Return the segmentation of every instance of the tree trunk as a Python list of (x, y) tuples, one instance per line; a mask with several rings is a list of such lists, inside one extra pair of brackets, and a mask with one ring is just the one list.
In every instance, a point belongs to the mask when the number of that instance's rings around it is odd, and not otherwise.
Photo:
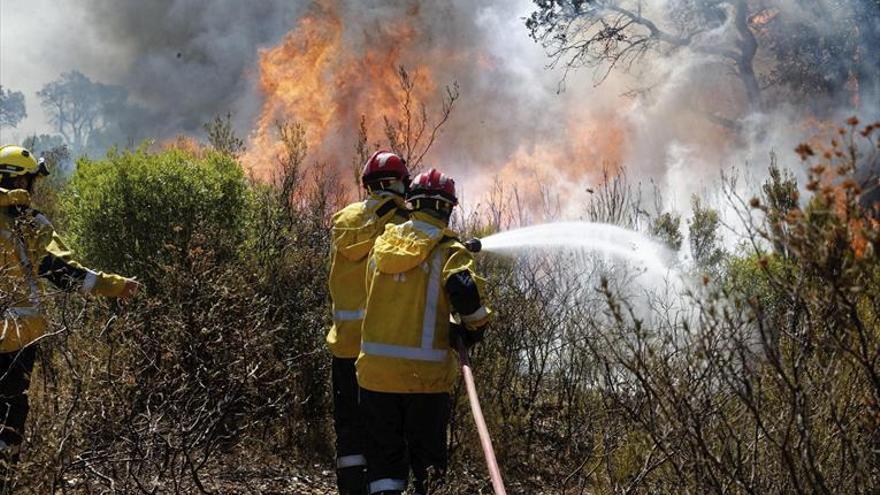
[(859, 111), (880, 112), (879, 108), (875, 108), (880, 97), (880, 56), (877, 51), (880, 46), (880, 0), (860, 0), (857, 7), (857, 13), (860, 20), (858, 27), (858, 59), (857, 73), (859, 104)]
[(748, 17), (749, 13), (747, 0), (738, 0), (734, 3), (735, 15), (735, 25), (741, 37), (737, 42), (741, 55), (735, 60), (739, 76), (744, 87), (751, 111), (759, 111), (763, 109), (760, 86), (755, 73), (753, 64), (758, 46), (757, 40), (749, 26)]

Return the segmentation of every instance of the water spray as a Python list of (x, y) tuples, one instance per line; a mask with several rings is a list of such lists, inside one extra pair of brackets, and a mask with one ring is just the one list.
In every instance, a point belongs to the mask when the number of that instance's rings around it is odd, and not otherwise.
[(594, 252), (631, 263), (655, 275), (666, 276), (669, 271), (669, 263), (672, 253), (663, 245), (638, 232), (609, 224), (586, 222), (558, 222), (531, 226), (493, 234), (478, 241), (481, 251), (500, 253), (540, 248), (558, 248)]

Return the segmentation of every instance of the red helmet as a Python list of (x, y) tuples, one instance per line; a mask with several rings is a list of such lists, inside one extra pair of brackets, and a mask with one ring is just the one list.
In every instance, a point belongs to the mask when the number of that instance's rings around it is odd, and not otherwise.
[(437, 199), (445, 201), (453, 206), (458, 204), (456, 193), (454, 180), (435, 169), (431, 169), (418, 175), (411, 184), (407, 200), (411, 201), (419, 199)]
[(368, 159), (363, 168), (361, 181), (364, 186), (386, 179), (391, 179), (404, 180), (410, 176), (404, 159), (396, 154), (386, 150), (379, 150)]

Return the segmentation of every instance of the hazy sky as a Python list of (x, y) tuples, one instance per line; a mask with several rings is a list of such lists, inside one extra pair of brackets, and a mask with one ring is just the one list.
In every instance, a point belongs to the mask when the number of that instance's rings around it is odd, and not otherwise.
[(14, 140), (30, 133), (50, 131), (35, 92), (67, 70), (77, 69), (96, 82), (119, 85), (129, 90), (132, 101), (152, 110), (152, 115), (144, 115), (143, 127), (159, 134), (195, 131), (216, 112), (232, 111), (242, 116), (255, 107), (253, 91), (246, 73), (255, 61), (258, 47), (276, 43), (292, 27), (306, 2), (286, 0), (263, 0), (251, 2), (231, 0), (0, 0), (0, 82), (4, 87), (25, 93), (28, 117), (17, 129), (4, 130), (3, 140)]
[[(73, 7), (71, 1), (45, 0), (0, 0), (0, 83), (5, 88), (25, 92), (28, 117), (15, 129), (2, 129), (0, 137), (3, 141), (35, 132), (49, 132), (48, 125), (35, 93), (47, 82), (55, 79), (63, 72), (75, 68), (75, 61), (87, 56), (94, 60), (94, 69), (121, 63), (118, 53), (113, 53), (113, 47), (100, 43), (93, 29), (80, 29), (91, 22), (83, 9)], [(89, 76), (99, 77), (97, 73)]]

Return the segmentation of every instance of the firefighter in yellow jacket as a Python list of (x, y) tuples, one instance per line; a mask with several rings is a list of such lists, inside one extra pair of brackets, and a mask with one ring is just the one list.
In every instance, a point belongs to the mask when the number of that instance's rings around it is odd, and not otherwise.
[(16, 460), (29, 408), (27, 392), (31, 373), (34, 363), (36, 346), (44, 335), (48, 326), (42, 305), (43, 297), (39, 278), (47, 279), (62, 290), (78, 290), (86, 294), (126, 298), (131, 296), (138, 290), (138, 284), (133, 280), (116, 275), (93, 271), (73, 261), (71, 252), (56, 233), (48, 219), (42, 214), (29, 206), (29, 194), (37, 178), (48, 174), (46, 167), (35, 159), (27, 149), (17, 146), (7, 145), (0, 147), (0, 260), (2, 264), (0, 275), (0, 301), (3, 313), (3, 324), (0, 330), (0, 464), (7, 465)]
[(386, 225), (406, 222), (408, 215), (404, 202), (409, 176), (405, 161), (396, 154), (386, 151), (378, 151), (372, 155), (363, 168), (362, 183), (368, 194), (366, 200), (354, 203), (344, 208), (333, 217), (332, 238), (332, 257), (329, 285), (333, 308), (333, 325), (326, 340), (332, 353), (332, 382), (334, 397), (334, 424), (336, 432), (337, 470), (337, 484), (341, 495), (360, 495), (365, 493), (366, 459), (364, 450), (366, 433), (358, 404), (358, 387), (355, 372), (355, 361), (360, 351), (361, 329), (366, 299), (365, 275), (367, 258), (375, 240), (384, 230)]
[[(407, 200), (412, 210), (410, 220), (400, 225), (389, 225), (375, 243), (367, 268), (368, 294), (362, 332), (361, 351), (356, 365), (361, 397), (361, 409), (367, 424), (368, 437), (367, 450), (369, 494), (400, 494), (406, 489), (410, 471), (414, 474), (415, 493), (426, 494), (428, 480), (441, 480), (447, 466), (446, 435), (450, 409), (449, 393), (457, 378), (458, 368), (451, 344), (453, 337), (462, 338), (468, 346), (480, 340), (490, 315), (481, 296), (482, 279), (477, 277), (474, 257), (447, 226), (457, 200), (453, 180), (433, 169), (414, 178)], [(450, 323), (451, 318), (461, 323)]]

